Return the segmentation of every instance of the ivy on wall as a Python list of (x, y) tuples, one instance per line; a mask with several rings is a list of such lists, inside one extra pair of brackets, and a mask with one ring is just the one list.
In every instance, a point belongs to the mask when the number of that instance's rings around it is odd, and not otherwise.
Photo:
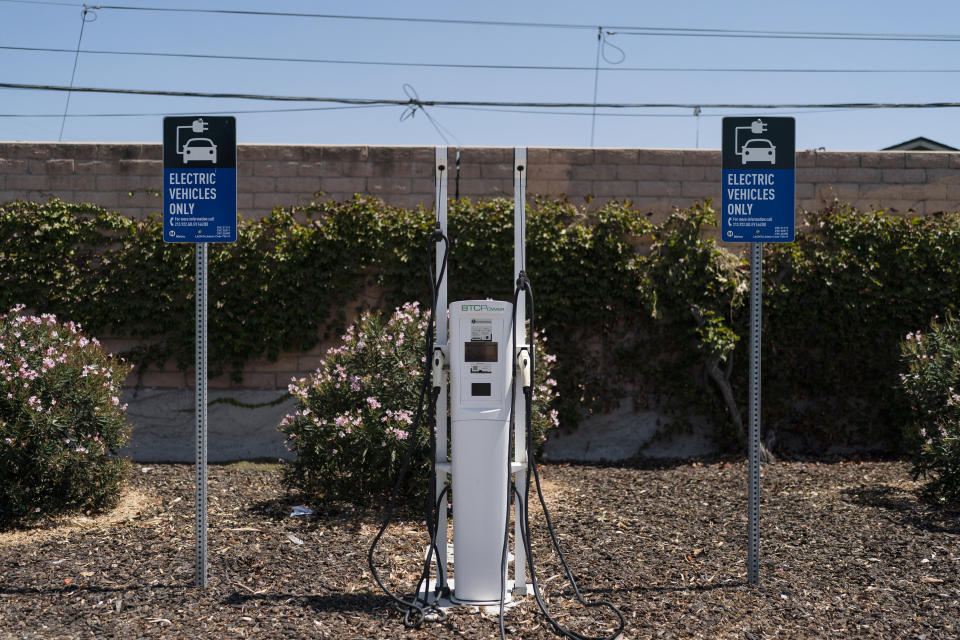
[[(717, 216), (708, 203), (677, 212), (657, 226), (627, 203), (611, 203), (589, 214), (565, 201), (539, 200), (528, 206), (527, 262), (536, 297), (537, 326), (544, 329), (557, 361), (562, 423), (572, 426), (585, 412), (605, 410), (627, 395), (638, 403), (714, 415), (718, 437), (731, 444), (741, 438), (745, 416), (748, 270), (744, 261), (713, 240)], [(819, 450), (832, 443), (879, 442), (896, 447), (901, 401), (895, 392), (899, 339), (960, 301), (960, 222), (955, 214), (910, 220), (838, 206), (810, 214), (795, 244), (765, 246), (764, 425), (782, 447)], [(349, 201), (275, 210), (268, 218), (241, 222), (236, 243), (210, 245), (210, 375), (226, 371), (238, 378), (250, 360), (310, 349), (329, 332), (345, 326), (349, 307), (371, 292), (374, 305), (389, 309), (408, 301), (429, 302), (427, 263), (433, 212), (394, 208), (374, 198), (357, 196)], [(45, 204), (14, 202), (0, 208), (0, 308), (19, 303), (79, 322), (92, 334), (135, 337), (142, 345), (128, 355), (141, 369), (171, 360), (186, 369), (194, 358), (193, 248), (189, 245), (163, 243), (160, 219), (130, 220), (95, 206), (51, 201)], [(512, 298), (513, 203), (499, 200), (452, 202), (449, 210), (450, 299)]]
[(956, 312), (960, 303), (960, 217), (956, 213), (938, 214), (922, 218), (904, 218), (879, 212), (864, 212), (839, 204), (808, 215), (795, 244), (771, 246), (765, 258), (766, 288), (764, 328), (765, 359), (764, 394), (777, 398), (764, 415), (770, 427), (798, 437), (797, 449), (852, 442), (885, 443), (898, 447), (908, 406), (900, 391), (900, 343), (907, 333), (926, 328), (934, 317)]

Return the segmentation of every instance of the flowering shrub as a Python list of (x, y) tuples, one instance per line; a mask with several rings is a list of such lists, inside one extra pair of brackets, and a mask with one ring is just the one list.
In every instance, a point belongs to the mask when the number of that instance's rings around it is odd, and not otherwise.
[[(287, 447), (298, 457), (285, 467), (283, 482), (287, 488), (297, 490), (323, 501), (357, 501), (390, 493), (407, 449), (423, 378), (427, 316), (416, 303), (406, 303), (386, 320), (380, 314), (367, 313), (342, 336), (343, 345), (329, 350), (320, 368), (307, 378), (293, 381), (289, 388), (297, 402), (296, 411), (284, 418), (279, 428), (286, 436)], [(534, 442), (542, 444), (547, 429), (557, 424), (557, 412), (553, 409), (555, 381), (550, 375), (556, 356), (538, 352), (533, 428)], [(428, 433), (425, 414), (418, 432), (407, 478), (400, 495), (406, 499), (424, 496), (430, 466)]]
[(960, 323), (948, 316), (944, 323), (934, 319), (927, 333), (915, 332), (908, 333), (900, 348), (906, 371), (899, 376), (909, 401), (913, 417), (911, 437), (915, 444), (914, 477), (924, 476), (929, 479), (922, 492), (930, 502), (960, 504)]
[(32, 316), (23, 314), (23, 305), (18, 305), (0, 318), (0, 528), (69, 511), (108, 507), (117, 499), (127, 461), (117, 457), (117, 451), (127, 440), (129, 432), (125, 419), (125, 408), (119, 397), (121, 384), (129, 371), (129, 367), (105, 355), (96, 339), (86, 337), (72, 321), (61, 325), (53, 315)]

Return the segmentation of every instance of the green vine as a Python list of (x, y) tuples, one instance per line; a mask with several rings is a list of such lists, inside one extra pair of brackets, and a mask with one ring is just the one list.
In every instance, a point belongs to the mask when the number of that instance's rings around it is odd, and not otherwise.
[[(708, 202), (679, 211), (657, 226), (627, 203), (611, 203), (590, 214), (566, 201), (537, 200), (528, 207), (527, 266), (536, 291), (537, 329), (544, 329), (556, 362), (562, 424), (572, 425), (586, 413), (605, 410), (629, 396), (638, 404), (714, 416), (721, 441), (738, 442), (745, 419), (748, 273), (744, 261), (716, 242), (716, 214)], [(879, 212), (864, 213), (840, 205), (810, 215), (795, 244), (765, 246), (764, 419), (771, 446), (811, 450), (851, 442), (883, 442), (897, 447), (897, 426), (904, 404), (893, 392), (900, 338), (957, 305), (960, 295), (960, 226), (956, 214), (909, 221)], [(347, 202), (320, 202), (240, 223), (237, 243), (210, 245), (210, 375), (228, 372), (238, 381), (249, 361), (310, 349), (342, 332), (357, 310), (372, 307), (388, 310), (410, 301), (429, 302), (426, 267), (433, 212), (389, 207), (376, 198), (357, 196)], [(160, 219), (132, 220), (92, 205), (52, 201), (45, 204), (14, 202), (0, 207), (0, 307), (20, 303), (76, 321), (96, 335), (135, 338), (140, 344), (125, 355), (140, 371), (170, 361), (186, 369), (194, 358), (193, 247), (162, 242)], [(484, 297), (512, 298), (513, 203), (497, 200), (450, 203), (450, 300)]]

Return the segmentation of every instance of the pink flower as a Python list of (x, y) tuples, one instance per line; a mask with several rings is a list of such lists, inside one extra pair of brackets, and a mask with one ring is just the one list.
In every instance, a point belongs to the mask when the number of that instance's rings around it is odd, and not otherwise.
[(371, 396), (372, 397), (367, 397), (366, 401), (371, 409), (376, 409), (382, 406), (376, 398)]

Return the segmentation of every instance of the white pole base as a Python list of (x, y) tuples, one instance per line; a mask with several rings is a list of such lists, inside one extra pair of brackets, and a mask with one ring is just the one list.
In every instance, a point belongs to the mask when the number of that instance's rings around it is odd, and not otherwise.
[[(471, 607), (476, 610), (482, 608), (484, 613), (495, 615), (499, 613), (499, 600), (478, 602), (458, 600), (455, 595), (455, 579), (448, 579), (448, 585), (453, 595), (449, 598), (443, 597), (437, 598), (434, 592), (436, 581), (432, 579), (426, 589), (429, 603), (436, 603), (441, 609), (445, 610), (460, 606)], [(514, 597), (510, 594), (515, 594), (514, 580), (506, 580), (506, 597), (504, 603), (504, 608), (509, 609), (523, 603), (525, 598), (519, 597)], [(525, 584), (526, 593), (532, 593), (532, 583)], [(422, 598), (424, 590), (421, 590), (418, 595)]]

